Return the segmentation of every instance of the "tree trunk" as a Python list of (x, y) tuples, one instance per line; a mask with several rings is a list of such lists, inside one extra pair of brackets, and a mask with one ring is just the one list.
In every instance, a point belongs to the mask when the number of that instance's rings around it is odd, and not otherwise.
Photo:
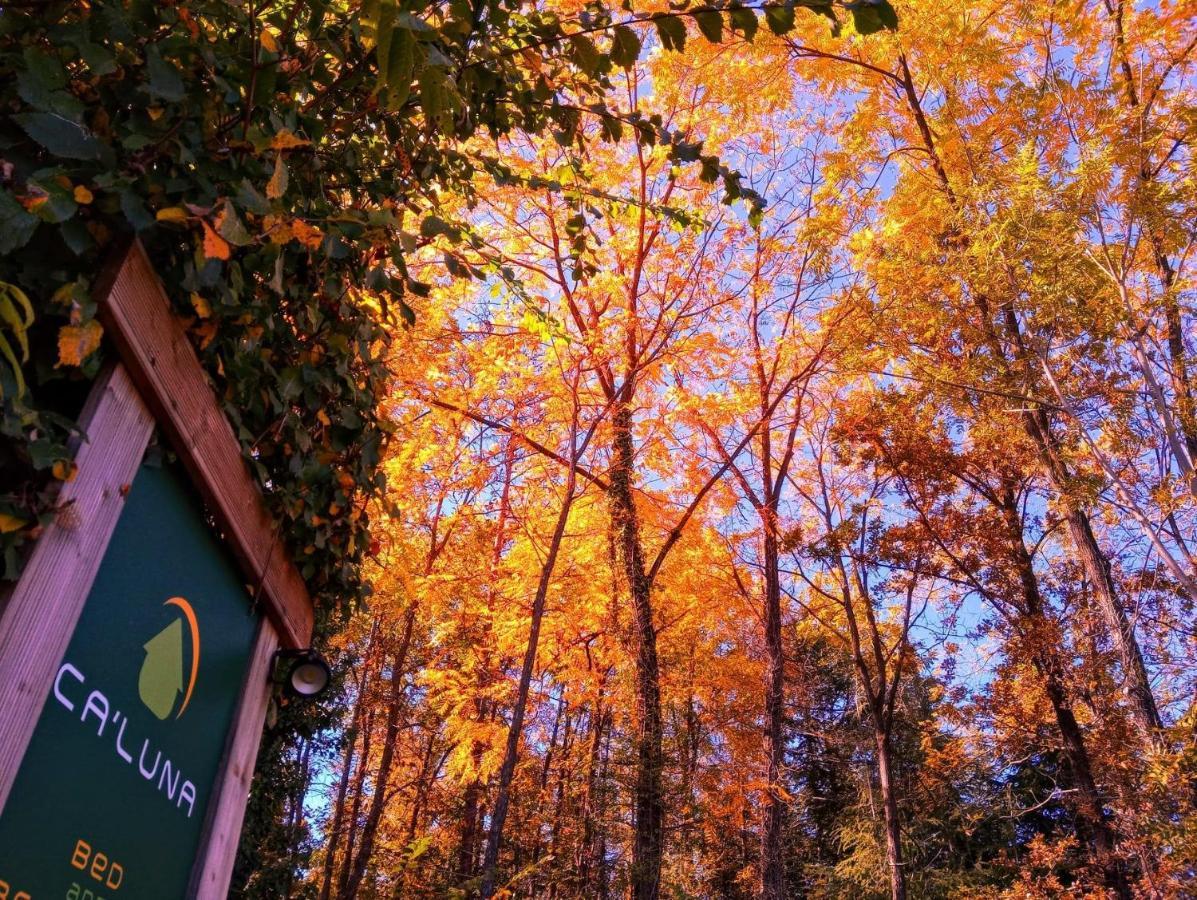
[[(1082, 568), (1097, 594), (1098, 603), (1118, 652), (1135, 722), (1146, 743), (1155, 746), (1160, 719), (1137, 638), (1121, 604), (1111, 577), (1108, 563), (1096, 541), (1086, 512), (1070, 500), (1068, 492), (1068, 474), (1054, 441), (1047, 416), (1041, 407), (1022, 412), (1023, 427), (1031, 440), (1048, 481), (1068, 510), (1067, 522)], [(919, 130), (945, 196), (953, 207), (959, 211), (961, 204), (951, 186), (905, 56), (899, 55), (907, 105)], [(1024, 342), (1013, 305), (1006, 303), (1001, 306), (1003, 328), (1014, 350), (1014, 359), (1030, 373), (1038, 370)], [(973, 298), (979, 314), (982, 332), (997, 361), (1009, 369), (1009, 358), (992, 318), (989, 300), (979, 295)]]
[(331, 828), (326, 843), (326, 851), (318, 900), (330, 900), (336, 848), (340, 841), (344, 825), (345, 806), (355, 758), (357, 738), (367, 705), (366, 694), (370, 682), (371, 666), (381, 620), (376, 616), (373, 621), (366, 648), (361, 677), (347, 734), (347, 740)]
[(1108, 562), (1097, 541), (1086, 512), (1068, 496), (1068, 474), (1054, 444), (1046, 414), (1041, 409), (1023, 414), (1027, 432), (1034, 444), (1048, 480), (1065, 507), (1068, 530), (1079, 560), (1096, 598), (1098, 607), (1105, 620), (1120, 661), (1127, 695), (1131, 701), (1131, 713), (1137, 727), (1147, 743), (1152, 746), (1158, 739), (1158, 732), (1162, 725), (1143, 656), (1132, 624), (1127, 616), (1117, 592)]
[(403, 681), (416, 615), (416, 607), (414, 603), (408, 607), (399, 647), (396, 651), (391, 674), (391, 689), (387, 713), (385, 737), (370, 807), (362, 832), (360, 849), (352, 867), (352, 871), (343, 896), (349, 900), (356, 898), (371, 857), (378, 828), (388, 797), (389, 778), (399, 734), (399, 719), (404, 703)]
[(349, 880), (360, 822), (360, 816), (364, 793), (365, 774), (369, 766), (370, 755), (375, 717), (375, 712), (372, 708), (367, 715), (362, 741), (362, 751), (354, 780), (353, 799), (349, 819), (345, 854), (338, 878), (338, 897), (344, 897)]
[[(886, 837), (886, 855), (889, 874), (892, 900), (906, 900), (906, 885), (901, 846), (901, 828), (892, 768), (892, 747), (889, 734), (884, 728), (874, 730), (879, 783), (881, 793)], [(874, 720), (878, 720), (879, 712), (874, 711)]]
[(782, 640), (779, 561), (779, 552), (775, 528), (766, 523), (763, 540), (765, 641), (768, 658), (765, 692), (767, 776), (768, 785), (761, 836), (761, 875), (763, 900), (784, 900), (786, 893), (783, 847), (785, 805), (780, 785), (785, 753), (784, 736), (784, 656)]
[(510, 790), (516, 766), (520, 741), (547, 593), (568, 520), (573, 500), (576, 480), (576, 469), (571, 466), (566, 486), (565, 495), (552, 537), (548, 553), (543, 564), (531, 613), (530, 631), (525, 651), (522, 669), (506, 745), (484, 858), (481, 895), (486, 900), (494, 894), (503, 830), (510, 801)]
[(598, 798), (602, 744), (607, 714), (603, 706), (603, 685), (600, 681), (599, 693), (590, 720), (589, 748), (586, 781), (581, 807), (582, 834), (580, 838), (576, 866), (579, 888), (584, 892), (591, 884), (591, 875), (595, 867), (597, 847), (595, 842), (596, 824), (596, 811), (599, 807)]
[(319, 900), (330, 900), (332, 877), (335, 865), (335, 852), (340, 839), (344, 821), (345, 807), (355, 754), (357, 741), (357, 727), (362, 706), (360, 694), (347, 735), (348, 739), (343, 759), (343, 766), (334, 807), (334, 814), (326, 844), (326, 849), (319, 894)]
[(630, 895), (633, 900), (658, 900), (663, 849), (663, 728), (660, 695), (660, 678), (650, 584), (647, 576), (637, 513), (633, 493), (634, 454), (631, 411), (626, 401), (619, 400), (612, 415), (613, 455), (609, 484), (609, 504), (616, 531), (619, 552), (633, 605), (636, 660), (637, 765), (634, 792), (635, 813)]
[(1058, 641), (1051, 632), (1046, 616), (1031, 556), (1026, 547), (1016, 500), (1012, 489), (1007, 486), (1000, 496), (1001, 509), (1020, 582), (1023, 601), (1019, 626), (1031, 643), (1033, 664), (1044, 681), (1044, 691), (1051, 705), (1062, 742), (1067, 779), (1076, 793), (1074, 808), (1078, 841), (1090, 847), (1095, 864), (1102, 872), (1106, 884), (1120, 900), (1129, 900), (1130, 892), (1122, 866), (1116, 855), (1116, 836), (1107, 819), (1103, 803), (1092, 772), (1090, 758), (1083, 734), (1068, 702), (1063, 668), (1058, 650)]

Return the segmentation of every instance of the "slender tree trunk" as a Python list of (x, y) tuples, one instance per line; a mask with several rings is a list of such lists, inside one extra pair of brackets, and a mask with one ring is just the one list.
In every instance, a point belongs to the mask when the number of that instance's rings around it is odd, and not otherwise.
[(576, 468), (571, 466), (565, 490), (565, 495), (541, 572), (531, 612), (530, 630), (505, 750), (484, 858), (481, 894), (487, 900), (494, 894), (504, 826), (510, 801), (510, 791), (518, 758), (518, 752), (532, 675), (534, 670), (539, 636), (547, 593), (572, 506), (576, 482)]
[[(1023, 425), (1035, 448), (1044, 472), (1052, 488), (1066, 505), (1069, 531), (1081, 565), (1097, 596), (1099, 606), (1119, 655), (1127, 694), (1131, 701), (1133, 718), (1145, 742), (1150, 747), (1157, 742), (1160, 719), (1141, 651), (1133, 628), (1122, 606), (1111, 576), (1108, 563), (1095, 538), (1087, 513), (1069, 498), (1069, 474), (1055, 444), (1047, 415), (1041, 407), (1022, 412)], [(901, 78), (908, 107), (922, 138), (945, 196), (958, 211), (962, 204), (953, 191), (905, 56), (900, 54)], [(1013, 348), (1014, 359), (1030, 373), (1037, 370), (1022, 337), (1015, 309), (1010, 303), (1002, 304), (1002, 321), (1006, 336)], [(1009, 368), (1009, 357), (993, 320), (989, 301), (981, 295), (974, 298), (986, 341), (999, 363)]]
[(598, 888), (597, 895), (600, 900), (609, 900), (610, 892), (609, 871), (607, 861), (607, 830), (605, 826), (607, 803), (607, 787), (610, 783), (611, 751), (611, 737), (613, 729), (613, 715), (609, 712), (603, 752), (603, 758), (598, 801), (596, 805), (596, 819), (598, 823), (596, 855), (596, 879)]
[[(892, 746), (889, 731), (883, 728), (875, 728), (874, 735), (877, 757), (878, 776), (882, 802), (886, 839), (886, 855), (889, 874), (892, 900), (906, 900), (906, 883), (901, 844), (901, 828), (892, 765)], [(874, 710), (874, 720), (879, 721), (880, 712)]]
[[(376, 616), (373, 621), (366, 649), (360, 681), (348, 730), (342, 769), (322, 873), (319, 900), (330, 900), (336, 849), (340, 841), (344, 825), (345, 806), (355, 758), (357, 739), (368, 703), (366, 697), (370, 682), (371, 667), (381, 620)], [(359, 765), (364, 765), (364, 759)]]
[(362, 750), (354, 779), (353, 800), (350, 812), (345, 854), (338, 877), (338, 897), (345, 897), (351, 871), (357, 837), (359, 829), (361, 809), (364, 796), (364, 784), (366, 772), (369, 766), (370, 754), (375, 717), (375, 713), (372, 709), (368, 712), (362, 739)]
[(1133, 626), (1126, 614), (1114, 583), (1109, 564), (1097, 541), (1086, 512), (1068, 496), (1068, 475), (1051, 434), (1046, 414), (1040, 409), (1023, 414), (1027, 432), (1032, 440), (1049, 481), (1064, 505), (1069, 534), (1080, 562), (1096, 598), (1098, 607), (1106, 622), (1122, 668), (1126, 692), (1131, 701), (1131, 712), (1139, 731), (1150, 745), (1155, 743), (1162, 724), (1150, 684), (1150, 679)]
[[(559, 847), (564, 843), (563, 832), (563, 823), (567, 816), (570, 803), (573, 769), (570, 758), (576, 733), (575, 725), (576, 718), (571, 711), (566, 714), (564, 734), (561, 747), (560, 760), (558, 765), (553, 818), (548, 844), (549, 851), (555, 860), (565, 860), (565, 854), (559, 851)], [(568, 881), (568, 872), (555, 868), (550, 874), (548, 889), (548, 900), (556, 900), (563, 882)]]
[(353, 721), (347, 733), (348, 740), (343, 759), (342, 773), (339, 782), (332, 823), (326, 843), (326, 850), (322, 873), (319, 900), (329, 900), (335, 863), (335, 852), (340, 840), (344, 817), (348, 788), (351, 778), (357, 742), (357, 727), (362, 706), (362, 699), (360, 694), (353, 715)]
[[(496, 583), (507, 536), (507, 524), (510, 514), (510, 496), (515, 457), (516, 441), (509, 436), (504, 448), (502, 472), (502, 486), (488, 573), (487, 594), (488, 612), (493, 614), (497, 594)], [(462, 882), (475, 876), (477, 847), (482, 825), (481, 807), (484, 791), (480, 778), (473, 777), (465, 789), (461, 836), (458, 854), (458, 877)], [(487, 648), (479, 666), (479, 694), (484, 695), (489, 686), (488, 681), (491, 676), (491, 656)], [(485, 748), (483, 742), (475, 740), (471, 752), (475, 773), (479, 769)], [(477, 705), (477, 722), (484, 723), (491, 714), (491, 704), (480, 700)]]
[(602, 746), (607, 714), (603, 706), (603, 686), (600, 681), (599, 694), (591, 716), (586, 781), (581, 807), (582, 833), (580, 839), (576, 867), (580, 892), (586, 891), (591, 885), (591, 875), (595, 867), (596, 848), (595, 843), (596, 822)]
[(1131, 896), (1124, 871), (1116, 852), (1116, 836), (1108, 821), (1103, 803), (1092, 772), (1090, 757), (1082, 732), (1068, 701), (1063, 668), (1058, 650), (1059, 643), (1047, 619), (1031, 556), (1025, 545), (1021, 520), (1013, 490), (1008, 485), (1000, 496), (1001, 509), (1019, 578), (1023, 601), (1019, 626), (1028, 638), (1033, 649), (1033, 663), (1043, 680), (1045, 693), (1051, 705), (1062, 742), (1067, 780), (1075, 792), (1074, 808), (1078, 841), (1090, 847), (1095, 864), (1102, 872), (1106, 884), (1120, 900), (1128, 900)]
[(1038, 661), (1036, 667), (1044, 678), (1044, 689), (1052, 706), (1062, 741), (1064, 758), (1068, 772), (1068, 780), (1076, 792), (1074, 806), (1078, 836), (1082, 843), (1091, 847), (1095, 864), (1102, 872), (1106, 886), (1121, 900), (1130, 900), (1132, 895), (1121, 862), (1117, 856), (1115, 835), (1107, 820), (1100, 794), (1093, 776), (1089, 757), (1083, 736), (1074, 714), (1068, 704), (1060, 675), (1050, 661)]
[(613, 456), (609, 481), (609, 497), (612, 518), (616, 528), (618, 548), (633, 605), (636, 646), (637, 763), (634, 796), (635, 816), (631, 873), (631, 900), (658, 900), (663, 844), (664, 813), (662, 791), (663, 769), (663, 727), (660, 694), (660, 678), (650, 584), (647, 576), (637, 513), (633, 493), (634, 454), (631, 411), (626, 401), (618, 400), (613, 415)]
[(356, 897), (367, 869), (373, 850), (378, 827), (388, 799), (388, 783), (398, 741), (400, 716), (404, 703), (403, 681), (417, 610), (414, 602), (408, 607), (399, 646), (394, 657), (391, 675), (391, 689), (385, 726), (386, 730), (370, 808), (361, 835), (361, 847), (353, 864), (351, 874), (343, 896), (349, 900)]
[[(1150, 223), (1146, 230), (1162, 291), (1161, 302), (1165, 315), (1165, 342), (1168, 348), (1170, 361), (1170, 374), (1176, 399), (1180, 428), (1191, 460), (1197, 465), (1197, 404), (1190, 375), (1190, 362), (1185, 340), (1185, 331), (1180, 303), (1175, 290), (1176, 270), (1167, 253), (1159, 225)], [(1123, 4), (1106, 1), (1105, 5), (1113, 24), (1113, 48), (1118, 60), (1127, 103), (1136, 113), (1136, 125), (1140, 134), (1147, 130), (1130, 55), (1128, 51), (1123, 23)], [(1141, 184), (1150, 188), (1157, 181), (1147, 154), (1141, 148), (1142, 162), (1138, 175)], [(1197, 475), (1191, 479), (1191, 490), (1197, 495)]]
[[(291, 805), (289, 826), (289, 838), (290, 848), (293, 853), (298, 850), (298, 839), (304, 816), (304, 802), (310, 780), (311, 764), (311, 751), (312, 745), (310, 740), (303, 740), (300, 756), (301, 779), (291, 800)], [(295, 869), (293, 864), (287, 873), (285, 896), (291, 896), (294, 881)], [(297, 853), (293, 858), (297, 858)]]
[(763, 900), (784, 900), (786, 893), (783, 847), (785, 805), (780, 785), (785, 753), (784, 734), (784, 654), (782, 640), (779, 559), (779, 551), (775, 529), (766, 523), (763, 539), (765, 640), (768, 661), (765, 692), (767, 776), (768, 785), (761, 836), (761, 872)]

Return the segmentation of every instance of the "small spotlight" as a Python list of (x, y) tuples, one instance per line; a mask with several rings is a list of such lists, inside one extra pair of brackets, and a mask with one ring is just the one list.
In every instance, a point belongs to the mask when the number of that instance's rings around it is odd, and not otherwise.
[(276, 667), (279, 661), (285, 659), (290, 661), (285, 677), (282, 681), (285, 692), (290, 696), (305, 699), (314, 699), (326, 690), (331, 679), (331, 672), (327, 663), (319, 653), (311, 648), (296, 650), (278, 650), (275, 656)]

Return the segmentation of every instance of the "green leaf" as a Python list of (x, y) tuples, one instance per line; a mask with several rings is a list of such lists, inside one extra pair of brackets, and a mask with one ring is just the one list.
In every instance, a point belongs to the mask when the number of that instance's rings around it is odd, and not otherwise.
[(21, 248), (31, 239), (40, 221), (23, 208), (8, 191), (0, 190), (0, 256), (6, 255)]
[(876, 33), (885, 30), (896, 30), (898, 25), (897, 14), (891, 5), (885, 0), (859, 0), (845, 5), (852, 14), (854, 26), (858, 33), (865, 35)]
[(420, 101), (426, 119), (430, 126), (437, 127), (442, 125), (442, 119), (447, 109), (446, 72), (440, 65), (426, 65), (419, 74)]
[(641, 51), (641, 42), (637, 33), (631, 28), (625, 25), (618, 25), (614, 28), (610, 55), (613, 65), (628, 69), (635, 65)]
[(759, 23), (754, 11), (743, 7), (733, 7), (729, 13), (731, 29), (740, 31), (748, 42), (753, 42)]
[(251, 243), (252, 239), (239, 218), (232, 204), (227, 199), (224, 204), (218, 231), (221, 236), (231, 244), (238, 246), (244, 246)]
[(442, 234), (455, 242), (461, 241), (461, 230), (435, 215), (426, 216), (421, 222), (420, 229), (421, 237), (432, 238)]
[(375, 47), (380, 89), (385, 89), (388, 70), (390, 50), (394, 32), (395, 0), (384, 0), (379, 5), (375, 27)]
[(405, 28), (396, 28), (391, 39), (388, 56), (386, 60), (384, 84), (385, 88), (385, 104), (389, 110), (398, 110), (406, 103), (410, 95), (415, 70), (416, 38), (411, 31)]
[(66, 73), (56, 57), (46, 55), (28, 46), (24, 52), (25, 69), (17, 74), (18, 95), (27, 103), (39, 111), (56, 113), (72, 120), (78, 120), (82, 115), (84, 107), (78, 99), (66, 91), (67, 79)]
[(570, 37), (571, 51), (571, 56), (576, 65), (585, 73), (592, 75), (597, 73), (601, 57), (593, 41), (585, 35), (574, 35)]
[(792, 6), (770, 6), (765, 11), (766, 22), (771, 32), (776, 35), (784, 35), (793, 30), (795, 23), (795, 12)]
[(705, 9), (694, 12), (694, 18), (700, 31), (707, 40), (717, 44), (722, 42), (723, 17), (718, 10), (710, 9)]
[(70, 159), (92, 160), (100, 158), (101, 144), (84, 126), (55, 113), (40, 112), (17, 115), (12, 117), (30, 137), (54, 155)]
[(162, 59), (156, 46), (150, 46), (146, 52), (146, 68), (149, 79), (148, 89), (151, 96), (170, 102), (179, 102), (185, 95), (185, 88), (178, 69), (171, 63)]
[(679, 52), (684, 50), (686, 38), (686, 31), (685, 26), (681, 19), (675, 16), (662, 15), (653, 20), (663, 47), (667, 50), (673, 50)]

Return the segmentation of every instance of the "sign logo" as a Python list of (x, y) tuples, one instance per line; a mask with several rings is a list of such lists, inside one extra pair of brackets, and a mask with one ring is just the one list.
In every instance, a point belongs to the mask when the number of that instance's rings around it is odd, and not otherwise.
[[(188, 706), (197, 680), (200, 655), (200, 634), (196, 615), (191, 605), (183, 597), (172, 597), (162, 605), (175, 607), (181, 611), (181, 616), (177, 617), (143, 646), (146, 654), (139, 674), (138, 689), (141, 702), (160, 720), (165, 720), (174, 712), (179, 693), (183, 693), (183, 699), (174, 717), (179, 718)], [(186, 621), (191, 647), (189, 676), (185, 680), (184, 663), (184, 620)]]

